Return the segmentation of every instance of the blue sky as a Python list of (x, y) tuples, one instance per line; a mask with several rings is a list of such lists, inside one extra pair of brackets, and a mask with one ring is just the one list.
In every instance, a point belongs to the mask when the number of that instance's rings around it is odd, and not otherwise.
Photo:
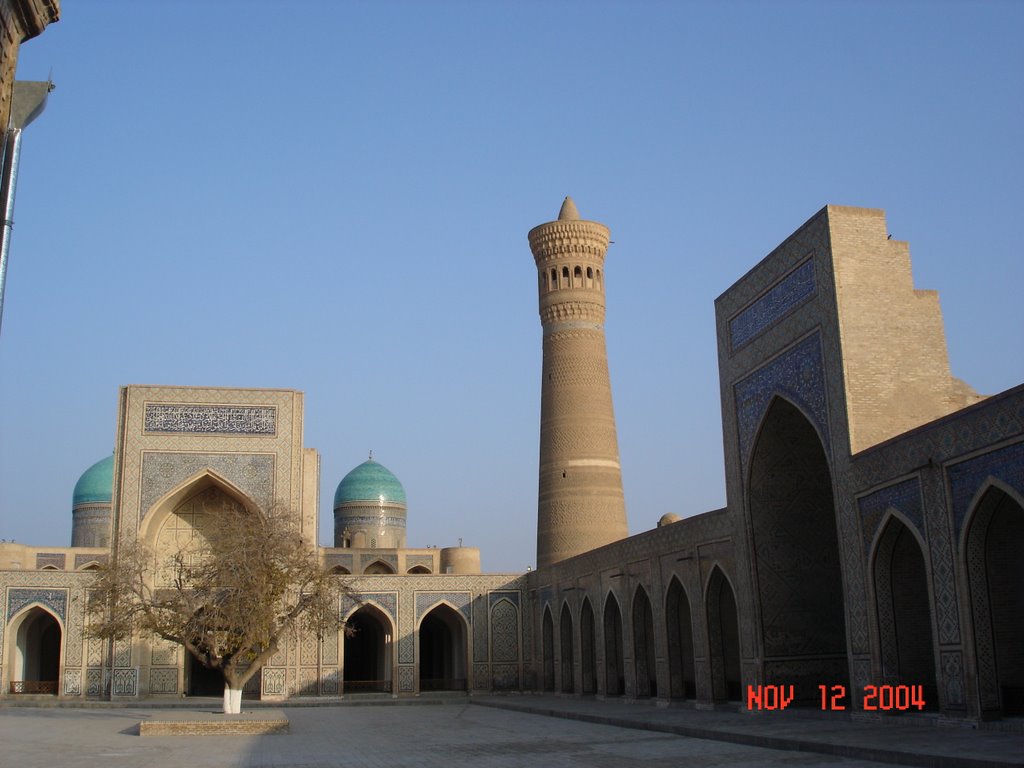
[(1024, 192), (1024, 4), (1009, 2), (198, 2), (64, 3), (62, 20), (22, 47), (18, 78), (56, 81), (46, 112), (25, 132), (0, 350), (0, 537), (36, 544), (69, 544), (71, 491), (80, 473), (113, 449), (118, 386), (130, 383), (296, 388), (306, 393), (305, 443), (322, 454), (321, 542), (330, 543), (333, 488), (370, 450), (403, 481), (409, 500), (409, 545), (480, 545), (486, 571), (519, 571), (534, 563), (541, 340), (528, 229), (556, 216), (564, 195), (572, 195), (583, 217), (608, 224), (614, 241), (607, 260), (608, 348), (631, 532), (646, 530), (664, 513), (695, 514), (725, 505), (713, 300), (826, 203), (885, 208), (893, 237), (910, 242), (916, 286), (940, 291), (953, 372), (987, 394), (1024, 381), (1020, 219)]

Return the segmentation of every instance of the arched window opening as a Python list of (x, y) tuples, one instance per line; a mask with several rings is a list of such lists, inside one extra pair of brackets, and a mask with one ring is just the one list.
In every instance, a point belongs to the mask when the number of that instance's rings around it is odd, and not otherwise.
[(545, 608), (542, 623), (542, 664), (543, 670), (542, 689), (546, 692), (553, 692), (555, 688), (555, 671), (554, 648), (553, 622), (549, 606)]
[(561, 674), (561, 692), (566, 693), (574, 693), (574, 662), (573, 629), (571, 613), (568, 604), (563, 604), (560, 620), (560, 652)]
[(338, 565), (330, 569), (329, 573), (332, 575), (350, 575), (350, 570), (344, 566)]
[(577, 265), (574, 269), (573, 282), (573, 287), (582, 287), (583, 285), (582, 278), (583, 274), (581, 266)]
[(569, 268), (566, 266), (562, 268), (562, 287), (571, 287), (570, 276)]
[(646, 592), (642, 586), (638, 586), (633, 599), (633, 633), (636, 682), (636, 698), (657, 697), (657, 686), (652, 607)]
[(552, 289), (558, 288), (557, 270), (553, 267), (550, 271), (550, 285)]
[(391, 565), (380, 560), (376, 560), (365, 568), (363, 573), (367, 575), (383, 575), (394, 574), (395, 570)]
[(603, 628), (604, 632), (605, 660), (605, 679), (606, 696), (622, 696), (625, 691), (625, 685), (622, 622), (620, 608), (613, 594), (609, 594), (605, 604)]
[(690, 604), (685, 591), (677, 578), (673, 577), (666, 597), (666, 624), (668, 636), (670, 687), (670, 697), (678, 699), (692, 699), (696, 697), (695, 672), (695, 658)]
[(431, 610), (422, 620), (418, 633), (420, 691), (433, 691), (444, 690), (465, 691), (468, 687), (467, 660), (467, 645), (465, 623), (459, 614), (450, 606), (442, 604)]
[(368, 605), (360, 608), (347, 619), (346, 626), (353, 632), (345, 634), (343, 665), (343, 689), (345, 693), (370, 692), (392, 692), (392, 636), (390, 630), (390, 623), (384, 614), (376, 607)]
[(413, 567), (408, 570), (408, 574), (430, 574), (431, 570), (427, 567), (422, 565), (418, 565)]
[(592, 288), (593, 286), (594, 272), (592, 267), (588, 266), (586, 270), (587, 287)]
[(596, 285), (598, 290), (602, 290), (602, 279), (601, 270), (597, 269), (595, 272)]

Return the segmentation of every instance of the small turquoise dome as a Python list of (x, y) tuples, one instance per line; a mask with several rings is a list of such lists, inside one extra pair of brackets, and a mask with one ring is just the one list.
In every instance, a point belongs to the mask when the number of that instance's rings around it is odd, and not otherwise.
[(97, 462), (82, 474), (75, 486), (73, 494), (73, 507), (83, 504), (92, 503), (110, 503), (112, 499), (113, 477), (113, 467), (114, 459), (112, 455)]
[(403, 487), (395, 475), (382, 465), (371, 458), (353, 469), (342, 479), (337, 488), (334, 500), (335, 508), (347, 502), (362, 501), (381, 501), (400, 504), (406, 504), (406, 495)]

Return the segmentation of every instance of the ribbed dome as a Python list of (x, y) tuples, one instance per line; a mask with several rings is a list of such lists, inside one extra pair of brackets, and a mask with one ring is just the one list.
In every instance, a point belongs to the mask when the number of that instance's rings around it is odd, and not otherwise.
[(76, 483), (73, 493), (73, 507), (88, 503), (110, 503), (112, 499), (113, 475), (113, 467), (114, 459), (112, 455), (97, 462), (84, 472)]
[(335, 508), (346, 502), (361, 501), (386, 502), (406, 504), (406, 497), (404, 489), (396, 476), (385, 467), (371, 458), (350, 471), (337, 486), (334, 502)]

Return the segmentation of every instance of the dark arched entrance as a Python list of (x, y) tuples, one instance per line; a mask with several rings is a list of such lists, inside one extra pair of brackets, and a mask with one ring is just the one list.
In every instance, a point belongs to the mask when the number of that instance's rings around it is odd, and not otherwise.
[(60, 661), (62, 634), (60, 624), (52, 614), (40, 607), (33, 607), (23, 617), (18, 627), (16, 637), (16, 662), (14, 670), (15, 676), (11, 683), (11, 693), (40, 694), (57, 694), (59, 690)]
[(467, 691), (467, 668), (466, 664), (467, 646), (465, 624), (459, 613), (449, 606), (442, 604), (433, 609), (423, 618), (418, 632), (420, 691), (454, 690)]
[(586, 695), (597, 693), (597, 673), (596, 640), (594, 614), (589, 599), (584, 598), (580, 614), (581, 654), (581, 673), (582, 693)]
[(666, 601), (666, 620), (669, 652), (670, 694), (672, 698), (683, 699), (694, 699), (696, 694), (695, 679), (695, 659), (690, 604), (685, 591), (677, 578), (673, 577), (668, 590)]
[(546, 605), (542, 622), (542, 637), (543, 691), (553, 692), (555, 688), (554, 638), (553, 629), (553, 622), (550, 607)]
[(652, 607), (646, 592), (642, 586), (638, 586), (633, 599), (633, 630), (636, 689), (636, 698), (644, 698), (657, 696), (657, 687)]
[(737, 607), (733, 590), (721, 570), (716, 565), (708, 582), (706, 598), (713, 697), (715, 701), (741, 701), (741, 673)]
[(345, 622), (354, 633), (345, 635), (344, 645), (343, 689), (345, 693), (364, 692), (392, 692), (391, 661), (391, 643), (390, 624), (382, 612), (374, 606), (364, 605)]
[(187, 672), (187, 690), (189, 696), (219, 697), (224, 695), (225, 683), (223, 673), (217, 669), (210, 669), (197, 660), (191, 653), (185, 652), (188, 661)]
[(760, 609), (760, 639), (764, 654), (764, 682), (773, 685), (795, 685), (796, 703), (818, 706), (818, 685), (842, 684), (849, 688), (842, 581), (831, 476), (824, 449), (814, 427), (793, 404), (777, 397), (768, 409), (751, 458), (748, 491), (755, 563), (756, 594)]
[(982, 713), (987, 717), (1024, 716), (1024, 557), (1024, 508), (1019, 501), (999, 488), (991, 487), (982, 497), (975, 509), (966, 536), (966, 561), (970, 590), (978, 668), (978, 681)]
[(574, 693), (574, 660), (573, 627), (571, 614), (568, 604), (563, 604), (560, 619), (560, 653), (561, 675), (561, 692), (566, 693)]
[(618, 603), (613, 594), (609, 593), (605, 606), (603, 626), (604, 634), (605, 666), (605, 693), (609, 696), (621, 696), (624, 692), (624, 665), (622, 619)]
[(925, 562), (919, 545), (911, 530), (896, 517), (890, 517), (878, 541), (873, 568), (882, 666), (882, 683), (894, 685), (920, 685), (927, 709), (938, 709), (938, 704), (932, 627)]

